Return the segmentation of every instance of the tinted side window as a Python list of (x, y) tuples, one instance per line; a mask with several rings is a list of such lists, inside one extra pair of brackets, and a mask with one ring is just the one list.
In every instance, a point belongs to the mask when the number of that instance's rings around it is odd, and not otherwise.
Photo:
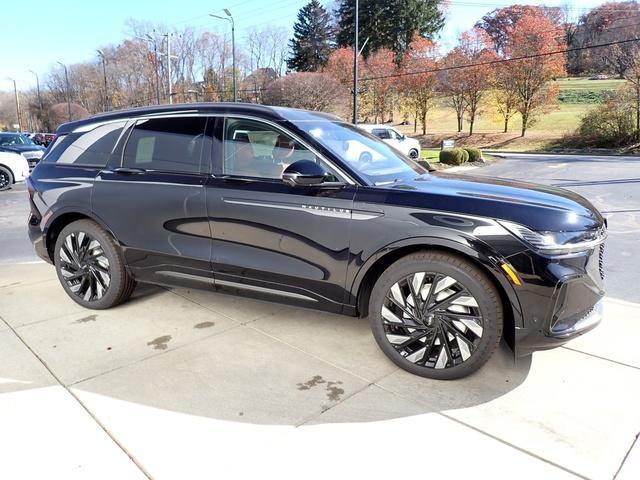
[(103, 167), (108, 163), (109, 158), (126, 122), (122, 121), (99, 126), (90, 131), (82, 133), (72, 133), (57, 139), (54, 145), (47, 153), (45, 161), (52, 163), (63, 164), (83, 165)]
[(378, 138), (385, 139), (389, 139), (392, 137), (387, 129), (373, 129), (372, 131), (373, 135), (377, 136)]
[(200, 161), (205, 138), (204, 137), (206, 117), (177, 117), (142, 120), (137, 123), (132, 132), (125, 148), (123, 166), (133, 168), (138, 168), (173, 172), (200, 173)]

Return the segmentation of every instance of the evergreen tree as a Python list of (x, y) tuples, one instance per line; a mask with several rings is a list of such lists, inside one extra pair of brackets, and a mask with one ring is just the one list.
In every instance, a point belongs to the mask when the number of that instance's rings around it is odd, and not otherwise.
[[(434, 35), (444, 26), (444, 17), (439, 7), (444, 0), (359, 0), (359, 43), (360, 49), (368, 37), (368, 40), (362, 52), (365, 58), (382, 47), (392, 50), (396, 55), (396, 62), (399, 64), (413, 37), (416, 32), (423, 38), (433, 39)], [(337, 17), (337, 44), (342, 47), (354, 45), (354, 16), (355, 0), (338, 0)]]
[(319, 70), (326, 62), (333, 48), (333, 34), (328, 13), (318, 0), (312, 0), (298, 12), (296, 23), (294, 25), (294, 37), (290, 41), (291, 56), (287, 61), (288, 68), (301, 72)]

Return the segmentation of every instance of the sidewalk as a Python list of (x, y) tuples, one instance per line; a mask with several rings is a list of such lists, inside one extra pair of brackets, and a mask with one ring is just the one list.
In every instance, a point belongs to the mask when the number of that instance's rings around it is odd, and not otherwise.
[(582, 478), (613, 479), (640, 479), (640, 446), (631, 448), (640, 429), (640, 351), (635, 347), (640, 334), (640, 305), (607, 298), (605, 320), (599, 328), (564, 347), (515, 362), (504, 346), (478, 374), (455, 382), (432, 381), (401, 372), (378, 351), (366, 321), (208, 292), (142, 286), (128, 303), (108, 311), (86, 311), (66, 297), (49, 264), (0, 265), (0, 478), (176, 479), (209, 477), (240, 478), (277, 475), (281, 478), (379, 478), (405, 471), (407, 475), (479, 475), (494, 478)]

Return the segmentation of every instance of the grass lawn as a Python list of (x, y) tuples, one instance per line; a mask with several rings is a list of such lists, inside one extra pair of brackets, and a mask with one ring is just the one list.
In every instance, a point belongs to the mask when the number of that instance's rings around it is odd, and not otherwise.
[(556, 81), (559, 85), (561, 90), (584, 90), (601, 91), (614, 90), (623, 85), (627, 81), (619, 79), (594, 80), (590, 80), (586, 78), (570, 77), (569, 78), (559, 79)]

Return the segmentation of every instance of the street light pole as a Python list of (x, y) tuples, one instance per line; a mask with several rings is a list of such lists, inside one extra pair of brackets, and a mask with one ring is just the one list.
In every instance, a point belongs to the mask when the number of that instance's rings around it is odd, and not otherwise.
[(213, 14), (210, 14), (210, 16), (216, 18), (224, 20), (229, 21), (231, 25), (232, 35), (232, 54), (233, 84), (233, 101), (237, 103), (237, 95), (236, 72), (236, 66), (235, 43), (235, 26), (233, 17), (230, 11), (227, 8), (223, 9), (228, 18)]
[[(37, 93), (39, 108), (39, 116), (38, 120), (42, 123), (43, 106), (40, 87), (38, 74), (34, 71), (33, 70), (29, 70), (30, 73), (33, 73), (36, 78)], [(43, 125), (38, 125), (41, 126)]]
[(21, 112), (20, 108), (19, 97), (17, 89), (17, 85), (15, 79), (8, 77), (8, 79), (12, 81), (14, 86), (15, 101), (18, 126), (18, 131), (20, 132), (22, 131)]
[(167, 58), (168, 84), (169, 105), (173, 103), (172, 82), (172, 77), (171, 58), (172, 60), (171, 51), (171, 39), (174, 33), (170, 32), (167, 34), (165, 34), (167, 41), (167, 52), (166, 50)]
[(359, 52), (358, 43), (359, 15), (359, 4), (358, 0), (355, 0), (354, 23), (354, 49), (353, 72), (353, 125), (357, 124), (358, 120), (358, 56)]
[(109, 101), (107, 81), (106, 68), (106, 58), (103, 51), (98, 49), (97, 52), (102, 62), (103, 75), (104, 89), (104, 110), (105, 112), (109, 111)]
[(66, 90), (67, 104), (68, 110), (68, 118), (69, 122), (72, 120), (71, 105), (70, 89), (69, 85), (68, 70), (66, 65), (59, 61), (55, 63), (57, 63), (63, 67), (64, 69), (65, 74)]

